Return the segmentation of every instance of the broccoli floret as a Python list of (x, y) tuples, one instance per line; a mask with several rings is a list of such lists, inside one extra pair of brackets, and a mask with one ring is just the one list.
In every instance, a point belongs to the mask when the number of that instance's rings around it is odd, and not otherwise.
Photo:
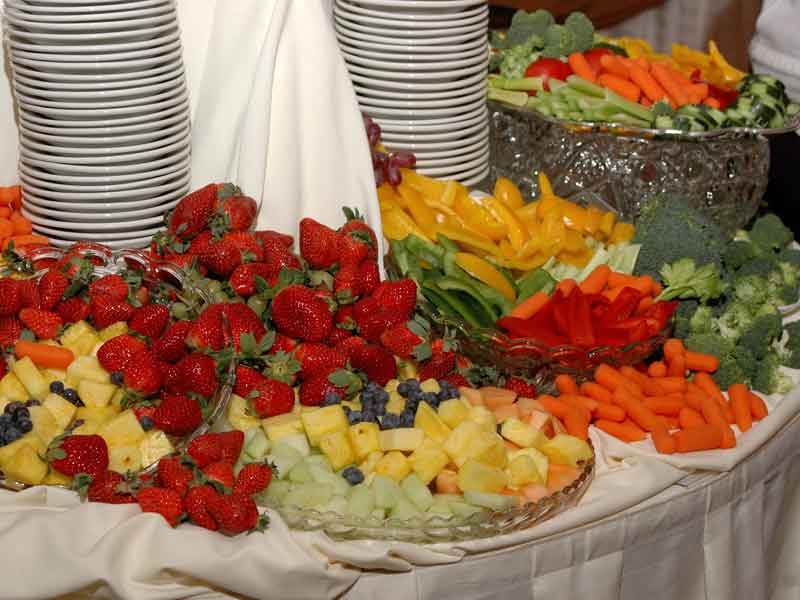
[(710, 306), (700, 306), (695, 312), (689, 322), (689, 328), (692, 333), (707, 333), (714, 332), (716, 328), (715, 327), (712, 310)]
[(781, 364), (793, 369), (800, 369), (800, 321), (796, 321), (786, 325), (782, 336), (773, 346), (779, 357)]
[(773, 213), (768, 213), (755, 220), (748, 234), (751, 241), (757, 246), (761, 248), (765, 251), (771, 251), (776, 252), (782, 249), (792, 242), (794, 238), (791, 230), (787, 228), (778, 216)]
[(793, 385), (792, 379), (780, 372), (780, 360), (776, 351), (766, 355), (762, 360), (758, 361), (756, 371), (752, 379), (751, 386), (757, 391), (767, 394), (786, 393), (792, 389)]
[(734, 298), (745, 306), (754, 310), (765, 302), (767, 297), (767, 281), (762, 277), (755, 275), (747, 275), (736, 278), (732, 285), (732, 290)]
[(686, 203), (683, 199), (666, 194), (660, 194), (644, 204), (637, 222), (634, 242), (642, 245), (636, 263), (635, 274), (640, 275), (648, 274), (656, 278), (662, 266), (686, 257), (694, 259), (696, 265), (706, 265), (712, 262), (717, 268), (721, 267), (721, 255), (728, 241), (719, 227)]
[(742, 240), (733, 240), (726, 247), (722, 257), (723, 264), (727, 269), (736, 270), (740, 268), (748, 262), (755, 259), (757, 255), (756, 248), (751, 242)]
[(796, 284), (794, 285), (784, 284), (781, 288), (776, 291), (776, 296), (781, 306), (797, 303), (800, 298), (800, 290)]
[(542, 48), (542, 41), (549, 27), (556, 23), (552, 14), (546, 10), (541, 9), (533, 12), (528, 12), (524, 10), (518, 10), (513, 16), (507, 35), (507, 39), (510, 46), (526, 43), (533, 36), (538, 38), (538, 48)]
[(783, 281), (786, 285), (798, 286), (800, 283), (800, 266), (799, 266), (787, 261), (783, 261), (779, 260), (778, 267), (780, 270)]
[(780, 339), (783, 329), (782, 320), (778, 314), (767, 314), (756, 317), (752, 323), (742, 334), (738, 343), (752, 352), (756, 359), (761, 360), (765, 358), (771, 351), (773, 342)]
[(797, 269), (800, 269), (800, 249), (792, 247), (786, 247), (779, 253), (777, 258), (780, 263), (787, 263), (793, 266)]
[(749, 307), (740, 302), (732, 302), (721, 315), (718, 316), (715, 322), (721, 336), (733, 342), (737, 341), (744, 331), (750, 327), (754, 319), (754, 317)]
[(753, 260), (742, 265), (735, 275), (739, 276), (756, 275), (763, 277), (767, 277), (771, 272), (777, 268), (777, 262), (775, 258), (767, 255), (761, 255)]
[(502, 59), (499, 67), (501, 76), (506, 78), (515, 79), (523, 77), (527, 67), (538, 58), (538, 50), (541, 40), (535, 36), (522, 43), (502, 52)]
[(665, 264), (660, 271), (661, 278), (666, 287), (659, 298), (665, 300), (677, 298), (697, 298), (702, 303), (719, 297), (726, 287), (721, 279), (718, 267), (712, 263), (697, 268), (693, 258), (683, 258), (670, 264)]
[(735, 355), (727, 355), (719, 359), (719, 365), (717, 369), (712, 375), (714, 380), (720, 388), (725, 389), (734, 383), (749, 383), (748, 376), (741, 366)]
[(571, 13), (565, 20), (564, 25), (574, 34), (575, 40), (575, 51), (582, 52), (590, 49), (594, 43), (594, 26), (590, 19), (582, 12), (577, 11)]
[(684, 340), (692, 331), (690, 323), (700, 304), (695, 299), (690, 299), (679, 302), (674, 314), (674, 323), (673, 332), (674, 336)]
[(567, 56), (576, 51), (576, 37), (573, 31), (565, 26), (556, 24), (549, 27), (545, 33), (543, 55), (549, 57), (558, 57)]

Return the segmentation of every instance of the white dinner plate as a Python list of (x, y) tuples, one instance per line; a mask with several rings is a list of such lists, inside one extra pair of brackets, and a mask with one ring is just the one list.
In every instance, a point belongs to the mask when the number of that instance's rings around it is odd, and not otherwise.
[(149, 98), (156, 94), (175, 89), (186, 84), (182, 72), (177, 78), (150, 85), (107, 90), (85, 91), (42, 89), (26, 85), (17, 78), (14, 83), (17, 90), (21, 91), (29, 97), (56, 99), (62, 101), (96, 101), (105, 99), (109, 101), (130, 97)]
[(5, 13), (5, 19), (12, 28), (23, 28), (27, 30), (49, 33), (59, 32), (70, 33), (118, 32), (121, 30), (127, 32), (154, 27), (177, 19), (177, 14), (174, 8), (168, 12), (160, 15), (142, 18), (131, 18), (119, 20), (114, 20), (86, 22), (80, 21), (71, 23), (45, 22), (19, 18)]
[(477, 128), (468, 135), (450, 140), (442, 140), (426, 142), (413, 141), (409, 142), (402, 139), (397, 139), (390, 142), (385, 142), (393, 149), (401, 149), (416, 154), (447, 151), (465, 147), (487, 138), (489, 132), (488, 125), (481, 128)]
[(91, 73), (95, 73), (102, 76), (111, 75), (118, 75), (139, 76), (141, 71), (151, 67), (155, 67), (170, 63), (182, 55), (182, 50), (179, 46), (170, 52), (159, 56), (139, 59), (101, 62), (77, 62), (71, 63), (39, 60), (17, 57), (12, 54), (11, 61), (14, 66), (21, 65), (41, 71), (52, 72), (57, 72), (70, 75)]
[(476, 5), (485, 5), (485, 0), (358, 0), (359, 4), (368, 6), (379, 7), (383, 10), (388, 11), (396, 11), (402, 13), (412, 10), (417, 10), (421, 11), (433, 9), (452, 11), (457, 12), (465, 8), (472, 7)]
[(447, 61), (458, 61), (470, 56), (488, 54), (489, 50), (488, 41), (467, 51), (457, 52), (419, 53), (402, 51), (396, 52), (367, 49), (343, 42), (340, 37), (339, 46), (342, 52), (354, 57), (371, 60), (419, 64), (421, 68), (427, 68), (427, 63)]
[(116, 2), (112, 3), (106, 2), (96, 5), (84, 2), (79, 3), (73, 2), (62, 6), (48, 2), (34, 2), (22, 0), (5, 0), (5, 7), (13, 6), (17, 9), (37, 14), (77, 14), (81, 13), (88, 14), (130, 10), (171, 4), (170, 0), (131, 0), (127, 2)]
[(368, 26), (372, 25), (385, 28), (408, 29), (444, 29), (462, 27), (477, 23), (486, 23), (488, 19), (488, 6), (482, 6), (476, 11), (469, 13), (452, 13), (432, 19), (413, 19), (397, 18), (398, 13), (381, 13), (369, 15), (359, 11), (352, 10), (353, 6), (337, 1), (334, 6), (334, 13), (351, 22), (363, 24)]
[(55, 161), (41, 159), (30, 156), (24, 148), (20, 148), (21, 160), (31, 166), (40, 168), (49, 172), (60, 174), (74, 175), (80, 177), (110, 177), (122, 175), (135, 175), (154, 170), (172, 167), (180, 164), (189, 157), (190, 150), (188, 146), (184, 151), (148, 162), (136, 161), (127, 163), (104, 165), (66, 164)]
[(135, 133), (140, 134), (157, 132), (169, 126), (189, 118), (188, 103), (167, 109), (156, 115), (151, 115), (149, 120), (139, 117), (99, 122), (93, 125), (81, 126), (83, 122), (43, 118), (30, 114), (20, 113), (20, 121), (28, 128), (45, 133), (66, 134), (76, 136), (90, 136), (105, 137)]
[(366, 106), (386, 108), (399, 108), (409, 110), (424, 108), (434, 108), (459, 106), (477, 99), (486, 97), (486, 92), (485, 85), (476, 85), (473, 91), (465, 91), (463, 95), (439, 100), (406, 100), (388, 99), (380, 97), (374, 97), (369, 94), (357, 91), (357, 96), (359, 103)]
[(144, 104), (152, 106), (168, 100), (179, 100), (188, 96), (183, 80), (179, 80), (165, 90), (132, 98), (88, 99), (84, 101), (77, 99), (53, 101), (30, 95), (27, 91), (17, 88), (17, 97), (20, 102), (36, 107), (41, 107), (66, 111), (81, 111), (82, 116), (87, 111), (112, 114), (128, 114), (124, 112), (116, 113), (111, 111), (137, 107)]
[(138, 232), (143, 229), (150, 228), (163, 223), (163, 216), (157, 216), (127, 221), (125, 220), (115, 219), (104, 222), (98, 222), (88, 223), (66, 219), (54, 219), (42, 216), (30, 210), (23, 206), (22, 212), (31, 222), (41, 226), (57, 228), (67, 228), (75, 232), (92, 232), (93, 236), (97, 232), (115, 233), (115, 237), (131, 237), (124, 232)]
[(392, 150), (401, 149), (413, 152), (418, 161), (430, 161), (449, 158), (455, 156), (460, 156), (465, 157), (481, 149), (485, 149), (488, 145), (488, 141), (485, 130), (468, 139), (466, 143), (448, 148), (441, 148), (429, 150), (421, 149), (413, 149), (406, 146), (402, 146), (395, 144), (391, 144)]
[(434, 118), (441, 118), (463, 114), (471, 112), (485, 104), (485, 99), (482, 95), (471, 101), (457, 106), (437, 108), (415, 108), (411, 109), (399, 108), (389, 108), (371, 105), (364, 100), (359, 98), (359, 105), (363, 112), (374, 118), (424, 120)]
[(140, 163), (146, 163), (153, 160), (170, 162), (174, 157), (180, 157), (182, 153), (188, 152), (190, 145), (190, 137), (188, 133), (177, 141), (169, 145), (141, 152), (113, 154), (107, 153), (97, 156), (66, 156), (41, 152), (30, 149), (24, 142), (20, 144), (20, 154), (30, 165), (32, 160), (36, 160), (83, 169), (87, 168), (106, 167), (112, 169), (120, 168), (122, 173)]
[[(91, 237), (91, 240), (96, 242), (105, 243), (110, 240), (118, 240), (150, 236), (160, 231), (164, 227), (151, 227), (139, 229), (121, 230), (113, 231), (119, 227), (113, 226), (101, 232), (100, 228), (91, 231), (91, 235), (88, 236), (86, 230), (80, 231), (73, 231), (70, 224), (63, 224), (59, 223), (59, 226), (50, 226), (37, 221), (44, 220), (37, 216), (35, 219), (31, 219), (34, 231), (52, 238), (67, 240), (81, 241)], [(27, 215), (23, 207), (23, 215)]]
[(152, 104), (146, 104), (130, 107), (103, 110), (99, 109), (83, 110), (64, 110), (38, 106), (19, 100), (18, 104), (21, 112), (28, 116), (44, 117), (44, 120), (58, 120), (69, 126), (81, 127), (86, 126), (98, 127), (120, 125), (126, 125), (152, 119), (154, 114), (159, 114), (171, 109), (182, 107), (188, 104), (188, 94), (185, 92), (180, 96)]
[(469, 113), (429, 119), (404, 119), (374, 118), (384, 131), (403, 131), (414, 132), (437, 131), (448, 126), (458, 129), (459, 126), (468, 126), (473, 118), (479, 120), (487, 117), (488, 113), (484, 102)]
[(480, 74), (485, 76), (487, 69), (487, 60), (482, 60), (474, 64), (461, 68), (427, 72), (423, 71), (393, 71), (368, 67), (363, 67), (353, 64), (348, 64), (347, 68), (349, 72), (369, 77), (374, 80), (418, 83), (447, 83), (457, 81)]
[(11, 38), (32, 41), (32, 42), (65, 45), (71, 43), (85, 44), (109, 42), (120, 42), (124, 40), (135, 41), (157, 39), (166, 32), (176, 28), (176, 22), (168, 22), (157, 26), (145, 28), (120, 31), (106, 32), (55, 33), (35, 32), (19, 29), (9, 24), (4, 33)]
[(24, 75), (17, 70), (14, 74), (14, 81), (38, 89), (56, 92), (67, 91), (86, 92), (95, 93), (93, 92), (121, 90), (126, 91), (132, 88), (143, 87), (174, 79), (183, 76), (185, 72), (182, 66), (178, 65), (172, 70), (156, 74), (152, 76), (116, 81), (104, 81), (100, 80), (84, 82), (61, 82), (42, 80)]
[(456, 9), (434, 10), (429, 10), (414, 12), (408, 9), (402, 10), (389, 11), (378, 8), (365, 8), (360, 1), (354, 2), (350, 0), (336, 0), (336, 5), (341, 9), (347, 10), (355, 14), (378, 18), (392, 18), (401, 21), (426, 21), (430, 20), (437, 21), (449, 18), (468, 18), (487, 11), (487, 6), (483, 3), (477, 1), (475, 6), (469, 7), (460, 7)]
[(36, 61), (53, 61), (69, 63), (76, 62), (80, 63), (93, 62), (101, 63), (115, 61), (123, 61), (139, 59), (162, 55), (180, 47), (179, 32), (176, 31), (160, 44), (154, 46), (120, 52), (113, 52), (95, 51), (83, 53), (68, 52), (64, 47), (61, 52), (40, 52), (18, 49), (12, 46), (11, 53), (16, 60), (25, 59)]
[(488, 30), (488, 15), (473, 23), (459, 25), (455, 24), (441, 28), (403, 28), (401, 24), (395, 25), (388, 23), (382, 25), (353, 21), (334, 9), (334, 20), (337, 25), (348, 31), (391, 40), (395, 41), (399, 40), (401, 44), (406, 42), (417, 43), (426, 40), (437, 40), (442, 38), (461, 39), (467, 39), (476, 34), (486, 35)]
[(488, 163), (489, 155), (488, 151), (484, 156), (475, 160), (468, 164), (461, 164), (444, 167), (427, 168), (423, 167), (420, 168), (414, 167), (420, 174), (441, 179), (455, 179), (459, 181), (477, 176), (479, 173), (486, 172), (489, 167)]
[(132, 81), (137, 81), (144, 78), (155, 77), (181, 70), (183, 65), (181, 56), (176, 56), (171, 62), (142, 70), (138, 70), (130, 72), (97, 74), (98, 73), (56, 73), (33, 69), (20, 65), (12, 65), (12, 71), (15, 76), (19, 74), (48, 83), (52, 81), (73, 84), (103, 84), (109, 86), (115, 83), (126, 86)]
[(101, 209), (95, 212), (80, 212), (73, 210), (53, 209), (42, 207), (35, 198), (28, 196), (25, 202), (29, 210), (43, 217), (65, 217), (90, 221), (99, 221), (104, 222), (113, 221), (117, 222), (158, 217), (163, 218), (164, 213), (172, 208), (179, 202), (180, 198), (175, 198), (152, 207), (127, 211), (115, 210), (105, 212)]
[(135, 153), (146, 152), (156, 149), (166, 147), (184, 140), (190, 136), (190, 126), (184, 126), (183, 128), (165, 137), (144, 143), (129, 145), (110, 144), (106, 146), (95, 146), (85, 147), (64, 145), (43, 140), (32, 139), (25, 133), (20, 135), (20, 143), (31, 150), (44, 153), (48, 155), (69, 156), (77, 157), (99, 155), (105, 156), (118, 155), (127, 155)]
[[(397, 46), (408, 46), (412, 47), (423, 46), (436, 46), (462, 43), (487, 38), (487, 29), (482, 27), (452, 35), (446, 35), (438, 33), (423, 37), (404, 37), (395, 32), (393, 36), (391, 30), (385, 33), (377, 30), (373, 33), (366, 33), (344, 23), (338, 19), (334, 19), (334, 24), (336, 31), (356, 40), (360, 40)], [(440, 30), (428, 30), (428, 32), (437, 32)]]
[(358, 96), (363, 96), (373, 98), (379, 98), (391, 101), (418, 102), (449, 101), (453, 99), (459, 99), (463, 94), (472, 93), (480, 90), (485, 93), (487, 85), (485, 79), (478, 80), (469, 87), (458, 87), (453, 89), (440, 91), (403, 91), (389, 90), (377, 88), (368, 83), (364, 83), (354, 84), (353, 86)]
[(135, 192), (140, 189), (159, 184), (167, 184), (182, 180), (189, 172), (189, 160), (185, 164), (144, 174), (137, 174), (138, 177), (117, 183), (107, 181), (108, 178), (89, 178), (67, 177), (42, 171), (21, 162), (19, 166), (21, 179), (36, 186), (62, 192), (72, 193), (109, 192), (125, 190)]
[(161, 185), (150, 185), (132, 190), (102, 191), (92, 192), (90, 187), (85, 186), (78, 191), (68, 192), (59, 192), (35, 185), (32, 178), (21, 173), (20, 177), (23, 184), (23, 192), (34, 196), (41, 205), (50, 208), (60, 208), (68, 210), (93, 210), (101, 208), (110, 209), (129, 210), (149, 206), (156, 203), (154, 199), (164, 201), (173, 199), (176, 194), (182, 194), (191, 181), (188, 172), (179, 178)]
[[(103, 242), (103, 245), (115, 250), (124, 249), (135, 249), (144, 248), (148, 246), (152, 240), (152, 236), (146, 236), (137, 238), (118, 240), (107, 240)], [(52, 246), (63, 248), (67, 248), (75, 244), (77, 240), (64, 240), (50, 235), (48, 238)]]
[(463, 56), (458, 59), (449, 61), (411, 62), (377, 60), (369, 59), (352, 54), (342, 49), (342, 54), (349, 65), (355, 65), (363, 67), (389, 71), (420, 73), (427, 71), (446, 71), (455, 70), (478, 64), (484, 69), (488, 68), (489, 57), (488, 44), (485, 50), (469, 56)]
[(486, 43), (487, 39), (485, 35), (475, 36), (474, 39), (464, 42), (455, 44), (451, 43), (438, 43), (434, 45), (413, 45), (407, 44), (387, 43), (383, 40), (374, 42), (352, 37), (341, 31), (337, 31), (337, 38), (340, 42), (352, 47), (355, 46), (366, 49), (402, 54), (433, 54), (467, 52), (483, 47)]
[(165, 139), (177, 133), (190, 126), (189, 117), (162, 129), (141, 134), (127, 135), (113, 135), (101, 137), (80, 136), (66, 136), (40, 132), (30, 128), (21, 123), (18, 125), (22, 135), (28, 138), (43, 143), (63, 147), (72, 147), (90, 150), (98, 147), (107, 146), (122, 148), (128, 148), (135, 146)]
[(44, 53), (58, 53), (64, 52), (75, 53), (118, 53), (138, 50), (160, 46), (181, 36), (176, 24), (172, 31), (150, 39), (137, 41), (116, 43), (86, 44), (75, 43), (45, 44), (38, 42), (27, 42), (15, 39), (9, 39), (8, 44), (12, 48), (29, 52)]
[(151, 7), (143, 7), (130, 10), (124, 10), (109, 12), (100, 12), (73, 14), (63, 13), (43, 13), (20, 10), (11, 3), (5, 2), (5, 13), (18, 19), (27, 20), (50, 24), (55, 23), (87, 23), (97, 21), (126, 21), (134, 19), (155, 17), (171, 11), (173, 7), (167, 3)]
[(437, 82), (397, 81), (385, 79), (376, 79), (372, 77), (353, 72), (350, 73), (350, 77), (353, 81), (367, 85), (374, 88), (410, 92), (433, 92), (438, 91), (470, 88), (475, 84), (479, 82), (485, 82), (486, 78), (486, 71), (481, 71), (473, 75), (456, 81), (448, 82)]
[(400, 131), (395, 132), (391, 131), (382, 131), (381, 138), (388, 143), (392, 142), (397, 143), (401, 142), (406, 144), (421, 143), (432, 143), (459, 139), (482, 130), (487, 127), (487, 123), (479, 119), (471, 125), (448, 129), (436, 132)]
[(416, 165), (420, 168), (428, 168), (447, 167), (455, 165), (460, 166), (464, 164), (469, 164), (475, 160), (485, 156), (488, 151), (488, 144), (486, 140), (482, 141), (474, 145), (472, 149), (468, 152), (456, 152), (449, 155), (428, 158), (418, 156)]

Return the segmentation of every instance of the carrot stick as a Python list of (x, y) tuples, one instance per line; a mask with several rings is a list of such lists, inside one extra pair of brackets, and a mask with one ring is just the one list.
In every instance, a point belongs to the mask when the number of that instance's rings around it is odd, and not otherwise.
[(609, 73), (604, 73), (597, 78), (597, 82), (602, 86), (607, 88), (618, 94), (628, 100), (634, 102), (638, 102), (641, 94), (641, 90), (637, 85), (626, 79), (620, 76)]
[(614, 400), (617, 405), (622, 407), (627, 413), (630, 419), (643, 429), (651, 432), (656, 425), (657, 416), (637, 398), (624, 388), (617, 388), (614, 393)]
[(547, 412), (560, 419), (564, 419), (567, 413), (570, 412), (571, 408), (566, 402), (549, 395), (540, 395), (537, 399), (544, 407)]
[(750, 409), (753, 420), (763, 420), (768, 414), (768, 409), (766, 404), (762, 398), (753, 392), (749, 392)]
[(625, 287), (626, 286), (632, 287), (637, 279), (636, 276), (614, 271), (611, 271), (609, 275), (607, 284), (609, 289)]
[(587, 381), (581, 384), (580, 389), (580, 393), (585, 396), (592, 398), (599, 402), (609, 404), (612, 402), (612, 393), (604, 387), (594, 382)]
[(615, 405), (603, 402), (598, 402), (595, 410), (594, 411), (594, 417), (599, 420), (607, 420), (617, 422), (621, 422), (625, 420), (627, 416), (627, 414), (623, 408)]
[(672, 360), (668, 362), (668, 371), (667, 376), (669, 377), (684, 378), (686, 374), (686, 360), (684, 354), (680, 354), (675, 356)]
[(568, 297), (576, 286), (577, 282), (571, 278), (566, 278), (559, 281), (554, 291), (561, 290), (564, 297)]
[(704, 83), (699, 83), (691, 84), (691, 82), (687, 89), (691, 103), (694, 104), (700, 104), (709, 94), (709, 86)]
[(656, 380), (662, 388), (666, 394), (673, 393), (685, 393), (687, 389), (687, 382), (685, 378), (681, 377), (668, 376), (666, 377), (657, 378)]
[(623, 285), (622, 287), (610, 288), (607, 289), (602, 292), (602, 295), (610, 301), (608, 302), (613, 302), (617, 297), (625, 288)]
[(597, 428), (627, 443), (641, 441), (646, 439), (646, 433), (637, 426), (629, 421), (621, 423), (603, 419), (599, 419), (593, 423)]
[(705, 425), (706, 423), (701, 413), (689, 407), (683, 407), (679, 413), (678, 417), (680, 428), (685, 429)]
[(674, 434), (676, 445), (676, 451), (681, 453), (716, 449), (722, 446), (722, 432), (718, 427), (709, 424), (685, 429), (679, 431)]
[(651, 67), (651, 73), (654, 78), (667, 92), (674, 101), (676, 105), (681, 106), (689, 103), (689, 98), (688, 94), (677, 79), (673, 75), (663, 64), (655, 63)]
[(727, 403), (722, 393), (717, 385), (709, 374), (702, 372), (700, 372), (695, 374), (693, 381), (704, 393), (722, 404)]
[(719, 365), (719, 359), (715, 356), (708, 354), (690, 351), (685, 352), (686, 368), (693, 371), (700, 371), (710, 373), (716, 371)]
[(677, 447), (676, 442), (672, 437), (664, 424), (660, 423), (652, 430), (652, 439), (657, 451), (662, 454), (671, 454), (675, 453)]
[(665, 89), (660, 85), (646, 69), (635, 63), (629, 63), (627, 67), (629, 78), (640, 87), (644, 95), (653, 102), (658, 101), (669, 96)]
[(679, 421), (677, 417), (673, 417), (660, 415), (657, 417), (660, 422), (664, 424), (669, 431), (680, 429)]
[(661, 397), (653, 397), (647, 398), (643, 401), (645, 406), (658, 415), (677, 416), (682, 408), (686, 407), (686, 403), (682, 400), (663, 396)]
[(665, 341), (662, 349), (666, 362), (668, 363), (674, 359), (678, 355), (682, 355), (686, 352), (683, 342), (677, 338), (670, 338)]
[(648, 108), (652, 107), (653, 103), (650, 99), (646, 97), (642, 97), (640, 100), (640, 104), (641, 104), (647, 108)]
[(596, 82), (597, 77), (595, 72), (581, 52), (574, 52), (568, 56), (568, 62), (574, 74), (584, 79), (593, 83)]
[(524, 300), (511, 311), (510, 316), (523, 319), (529, 319), (532, 317), (547, 304), (551, 297), (545, 291), (539, 291)]
[(596, 294), (602, 292), (608, 281), (611, 271), (610, 267), (606, 264), (600, 264), (578, 285), (584, 294)]
[(578, 394), (578, 386), (572, 377), (566, 374), (560, 374), (555, 377), (554, 384), (561, 395), (572, 394)]
[(568, 434), (579, 438), (585, 440), (588, 438), (588, 428), (590, 419), (585, 417), (577, 408), (571, 406), (564, 418), (564, 425)]
[(605, 55), (601, 57), (600, 63), (603, 69), (609, 73), (625, 79), (628, 79), (628, 71), (624, 63), (617, 57), (613, 55)]
[[(627, 59), (648, 72), (650, 68), (650, 63), (644, 55), (641, 55), (633, 59)], [(626, 62), (626, 66), (630, 65)]]
[(663, 396), (666, 392), (658, 382), (646, 375), (627, 365), (626, 365), (619, 368), (620, 373), (637, 384), (641, 389), (645, 396)]
[(666, 376), (667, 372), (667, 368), (663, 361), (655, 361), (648, 366), (648, 375), (653, 378), (658, 377), (662, 377)]
[(746, 385), (738, 383), (729, 386), (728, 391), (731, 406), (737, 426), (743, 432), (748, 431), (752, 426), (752, 416), (750, 410), (750, 404), (749, 391)]
[(623, 387), (628, 389), (637, 396), (641, 396), (642, 392), (641, 387), (635, 382), (625, 377), (618, 371), (609, 365), (604, 363), (597, 367), (594, 374), (594, 378), (597, 383), (609, 390), (613, 392), (619, 387)]
[(720, 103), (716, 98), (712, 97), (709, 96), (703, 100), (703, 104), (712, 108), (716, 109), (720, 109), (721, 104)]
[(21, 186), (17, 185), (13, 186), (0, 187), (0, 204), (5, 205), (18, 205), (21, 201)]
[(735, 434), (728, 423), (721, 408), (715, 399), (711, 397), (708, 397), (703, 400), (702, 411), (704, 419), (711, 425), (719, 428), (722, 434), (722, 441), (720, 445), (721, 448), (731, 448), (736, 446)]
[(23, 340), (20, 340), (15, 343), (14, 351), (17, 358), (29, 357), (36, 365), (45, 368), (66, 369), (73, 361), (75, 357), (72, 351), (67, 348), (32, 342)]

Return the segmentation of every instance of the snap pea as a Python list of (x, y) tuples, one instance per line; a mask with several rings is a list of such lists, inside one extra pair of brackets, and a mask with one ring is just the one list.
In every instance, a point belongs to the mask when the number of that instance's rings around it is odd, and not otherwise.
[(437, 234), (437, 241), (440, 246), (447, 252), (459, 252), (460, 250), (458, 246), (451, 240), (443, 234)]
[(436, 282), (437, 286), (446, 291), (458, 291), (463, 292), (478, 306), (485, 312), (485, 319), (483, 319), (485, 325), (489, 325), (493, 323), (498, 319), (500, 315), (493, 305), (488, 302), (477, 287), (468, 282), (451, 277), (446, 276), (441, 278)]
[(554, 290), (556, 283), (555, 279), (544, 269), (540, 268), (527, 273), (517, 282), (518, 290), (518, 296), (517, 301), (518, 303), (527, 298), (540, 291), (550, 294)]
[(483, 325), (481, 318), (474, 310), (454, 294), (446, 291), (442, 289), (432, 281), (428, 281), (423, 284), (423, 294), (443, 313), (462, 318), (472, 326), (479, 327)]
[(455, 253), (451, 252), (446, 252), (443, 261), (443, 268), (446, 276), (452, 279), (462, 282), (471, 288), (480, 299), (480, 301), (488, 305), (492, 305), (498, 309), (496, 312), (494, 309), (490, 312), (497, 315), (495, 321), (500, 315), (509, 313), (513, 308), (511, 304), (500, 292), (478, 280), (472, 277), (457, 265), (455, 261)]
[(445, 252), (444, 248), (424, 240), (412, 234), (405, 238), (406, 246), (409, 253), (413, 255), (418, 259), (421, 259), (431, 264), (434, 268), (443, 269), (443, 260)]

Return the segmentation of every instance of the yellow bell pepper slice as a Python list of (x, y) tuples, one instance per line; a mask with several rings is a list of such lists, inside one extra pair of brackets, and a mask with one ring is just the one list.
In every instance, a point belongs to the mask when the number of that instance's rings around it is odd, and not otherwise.
[[(434, 201), (425, 199), (426, 203), (430, 208), (439, 213), (452, 217), (457, 217), (457, 214), (448, 206), (438, 201)], [(440, 222), (438, 219), (437, 217), (437, 221)]]
[(538, 174), (539, 196), (554, 196), (554, 194), (550, 180), (544, 172), (540, 171)]
[(614, 226), (611, 234), (609, 237), (609, 241), (611, 244), (630, 241), (635, 235), (635, 228), (633, 224), (622, 222), (617, 222)]
[(444, 189), (441, 195), (437, 200), (442, 203), (452, 208), (455, 206), (456, 198), (459, 196), (468, 196), (469, 193), (467, 188), (455, 180), (450, 180), (445, 183)]
[(499, 246), (500, 252), (503, 257), (507, 259), (513, 259), (518, 256), (518, 254), (507, 239), (504, 239), (499, 242)]
[(557, 254), (557, 259), (561, 262), (578, 267), (584, 267), (589, 263), (594, 253), (587, 247), (585, 250), (577, 253), (563, 251)]
[(514, 258), (522, 259), (526, 259), (531, 257), (542, 250), (544, 245), (544, 240), (539, 236), (532, 236), (517, 253)]
[(614, 225), (616, 221), (616, 217), (614, 213), (608, 210), (603, 216), (600, 223), (599, 232), (602, 235), (603, 239), (607, 239), (611, 235)]
[(423, 239), (431, 241), (429, 236), (403, 211), (399, 209), (391, 209), (382, 213), (383, 227), (384, 235), (391, 240), (400, 240), (405, 239), (409, 234), (414, 234)]
[(508, 227), (508, 239), (514, 249), (518, 251), (529, 238), (528, 232), (524, 224), (508, 206), (500, 200), (494, 197), (488, 197), (481, 200), (493, 216)]
[(586, 218), (585, 231), (593, 237), (599, 229), (602, 218), (603, 218), (604, 212), (594, 205), (589, 205), (586, 210)]
[(550, 194), (540, 196), (537, 205), (537, 216), (540, 220), (544, 220), (550, 214), (561, 217), (563, 212), (563, 205), (564, 201), (560, 198)]
[(709, 40), (708, 45), (711, 61), (720, 68), (726, 81), (731, 84), (737, 84), (746, 74), (728, 63), (713, 40)]
[(436, 219), (435, 212), (424, 202), (422, 194), (418, 191), (409, 186), (398, 186), (399, 195), (405, 200), (406, 207), (411, 216), (420, 228), (426, 232), (431, 232), (433, 227), (436, 223)]
[(468, 274), (495, 289), (511, 302), (516, 301), (516, 292), (510, 283), (496, 268), (486, 261), (472, 254), (461, 252), (455, 254), (455, 261), (458, 266), (465, 270)]
[(456, 212), (462, 219), (466, 223), (473, 229), (480, 232), (483, 235), (494, 241), (498, 241), (505, 238), (508, 233), (508, 226), (496, 219), (485, 207), (478, 203), (467, 194), (458, 194), (455, 199), (455, 204), (454, 208)]
[(673, 59), (682, 65), (686, 65), (701, 69), (707, 67), (711, 64), (711, 57), (707, 54), (703, 52), (682, 44), (673, 43), (671, 46), (671, 54)]
[(524, 201), (519, 189), (510, 179), (503, 177), (499, 177), (495, 183), (494, 190), (494, 196), (506, 204), (510, 209), (515, 210), (524, 207)]
[(537, 269), (543, 265), (550, 258), (550, 254), (541, 253), (537, 253), (530, 257), (525, 259), (517, 259), (502, 261), (497, 261), (500, 265), (513, 270), (525, 272)]
[(562, 205), (562, 212), (565, 225), (569, 228), (577, 231), (581, 231), (585, 230), (587, 219), (586, 209), (570, 201), (565, 201)]
[(401, 199), (397, 192), (389, 183), (384, 183), (377, 188), (377, 195), (379, 200), (386, 200), (390, 201), (395, 204), (399, 203)]
[(405, 168), (401, 170), (402, 181), (420, 192), (423, 196), (436, 199), (440, 199), (445, 187), (445, 183), (439, 180), (424, 176), (413, 170)]
[(587, 248), (585, 241), (581, 233), (572, 229), (566, 229), (564, 239), (563, 249), (568, 252), (577, 253)]
[(462, 244), (470, 249), (474, 249), (489, 254), (500, 256), (500, 251), (496, 244), (490, 239), (482, 235), (467, 231), (462, 228), (458, 228), (445, 224), (437, 224), (434, 228), (434, 233), (443, 235), (455, 242)]
[(537, 219), (538, 201), (533, 201), (515, 210), (518, 217), (525, 222), (529, 224)]

